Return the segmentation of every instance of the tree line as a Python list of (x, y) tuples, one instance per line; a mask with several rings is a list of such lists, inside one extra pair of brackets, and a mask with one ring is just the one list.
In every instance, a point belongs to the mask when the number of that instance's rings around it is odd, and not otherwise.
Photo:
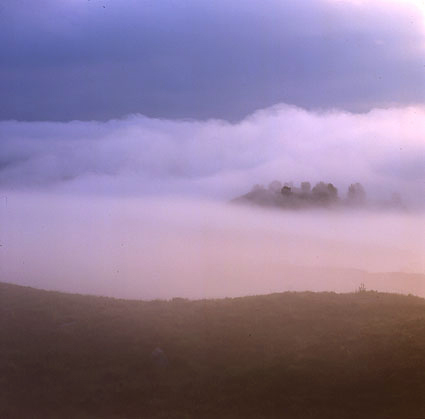
[[(334, 184), (321, 181), (312, 186), (310, 182), (302, 182), (297, 186), (290, 182), (282, 183), (277, 180), (273, 180), (267, 187), (257, 184), (252, 187), (251, 191), (234, 200), (234, 202), (242, 202), (265, 206), (276, 206), (287, 208), (330, 207), (340, 205), (354, 207), (361, 207), (367, 205), (367, 195), (365, 189), (362, 184), (357, 182), (349, 185), (346, 193), (344, 197), (340, 197), (338, 189)], [(401, 198), (395, 194), (392, 199), (393, 203), (401, 202)]]

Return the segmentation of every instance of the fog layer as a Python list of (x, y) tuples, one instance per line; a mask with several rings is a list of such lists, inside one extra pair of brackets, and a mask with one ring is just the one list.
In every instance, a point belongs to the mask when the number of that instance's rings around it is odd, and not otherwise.
[(370, 197), (389, 198), (393, 192), (399, 192), (406, 201), (413, 205), (425, 204), (425, 144), (423, 140), (425, 129), (425, 107), (379, 109), (360, 115), (338, 111), (322, 113), (310, 112), (292, 106), (280, 105), (256, 113), (238, 123), (232, 124), (220, 120), (200, 121), (187, 121), (152, 119), (140, 115), (103, 123), (99, 122), (46, 123), (0, 122), (0, 189), (16, 188), (30, 190), (53, 188), (74, 193), (140, 195), (176, 194), (230, 199), (247, 191), (256, 183), (269, 183), (274, 179), (289, 181), (331, 182), (345, 194), (348, 184), (361, 181)]
[(254, 209), (225, 204), (169, 198), (121, 198), (8, 193), (1, 201), (1, 226), (0, 270), (1, 280), (44, 288), (131, 298), (169, 298), (178, 296), (193, 298), (235, 296), (290, 290), (305, 290), (354, 291), (363, 281), (369, 289), (412, 293), (425, 296), (425, 275), (372, 275), (365, 272), (405, 272), (425, 273), (424, 247), (424, 217), (420, 214), (395, 213), (310, 211), (298, 212)]
[[(421, 107), (378, 109), (362, 115), (339, 112), (316, 113), (284, 105), (258, 112), (236, 124), (215, 120), (205, 122), (162, 120), (136, 116), (105, 122), (40, 123), (0, 122), (0, 280), (53, 289), (127, 297), (148, 298), (229, 296), (295, 289), (352, 291), (363, 282), (371, 288), (423, 293), (423, 277), (372, 277), (361, 271), (384, 272), (424, 273), (424, 244), (425, 152), (425, 110)], [(401, 194), (408, 210), (396, 213), (384, 208), (380, 211), (291, 211), (255, 210), (226, 203), (249, 190), (254, 183), (267, 184), (275, 179), (289, 181), (332, 182), (344, 197), (348, 184), (362, 182), (370, 199), (387, 199), (394, 191)]]

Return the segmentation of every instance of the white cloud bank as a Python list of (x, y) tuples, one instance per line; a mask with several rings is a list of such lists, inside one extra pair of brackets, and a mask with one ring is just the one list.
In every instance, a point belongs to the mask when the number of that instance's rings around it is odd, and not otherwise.
[(339, 111), (318, 113), (306, 111), (292, 106), (281, 105), (259, 111), (235, 124), (217, 120), (193, 121), (151, 119), (143, 116), (130, 116), (125, 119), (105, 122), (84, 122), (76, 121), (68, 123), (0, 121), (1, 142), (0, 157), (0, 188), (4, 190), (12, 189), (40, 189), (51, 188), (73, 192), (137, 194), (186, 194), (227, 199), (244, 192), (256, 183), (267, 183), (274, 179), (297, 182), (307, 180), (314, 182), (322, 180), (332, 182), (344, 193), (348, 184), (360, 180), (373, 195), (387, 197), (397, 190), (408, 201), (423, 203), (425, 196), (425, 107), (377, 109), (365, 114), (353, 114)]

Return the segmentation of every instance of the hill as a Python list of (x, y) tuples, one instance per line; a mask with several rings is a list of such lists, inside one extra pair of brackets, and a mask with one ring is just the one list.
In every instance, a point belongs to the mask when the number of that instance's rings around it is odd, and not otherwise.
[(0, 417), (5, 418), (264, 418), (310, 418), (425, 417), (425, 300), (417, 297), (373, 292), (363, 292), (347, 294), (296, 292), (217, 300), (133, 301), (44, 291), (0, 282)]

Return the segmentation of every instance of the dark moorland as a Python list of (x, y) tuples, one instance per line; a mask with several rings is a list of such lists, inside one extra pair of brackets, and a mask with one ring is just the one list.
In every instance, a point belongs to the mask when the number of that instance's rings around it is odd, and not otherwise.
[(350, 294), (295, 292), (229, 299), (193, 301), (182, 300), (142, 302), (50, 292), (0, 282), (0, 418), (352, 418), (425, 417), (425, 300), (417, 297), (364, 291)]

